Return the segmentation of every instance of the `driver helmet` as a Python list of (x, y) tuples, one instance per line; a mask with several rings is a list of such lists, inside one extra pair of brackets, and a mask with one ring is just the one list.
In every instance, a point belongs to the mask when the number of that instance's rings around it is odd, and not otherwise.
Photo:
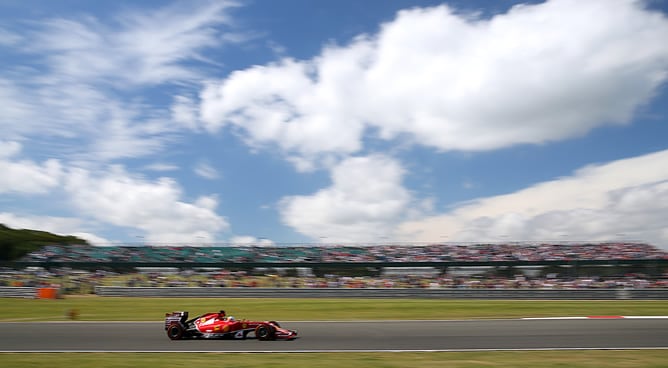
[(229, 316), (228, 319), (228, 321), (235, 321), (235, 318), (233, 316)]

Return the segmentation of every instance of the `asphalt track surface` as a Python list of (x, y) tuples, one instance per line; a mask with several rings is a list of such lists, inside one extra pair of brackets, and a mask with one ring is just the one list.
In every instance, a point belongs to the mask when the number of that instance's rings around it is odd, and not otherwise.
[(178, 351), (197, 352), (304, 352), (353, 351), (434, 351), (568, 349), (623, 349), (668, 348), (668, 319), (624, 319), (604, 320), (506, 320), (331, 322), (283, 322), (283, 326), (290, 329), (298, 329), (300, 338), (290, 341), (261, 341), (251, 338), (244, 340), (188, 340), (172, 341), (167, 338), (162, 322), (21, 322), (0, 323), (0, 352), (174, 352)]

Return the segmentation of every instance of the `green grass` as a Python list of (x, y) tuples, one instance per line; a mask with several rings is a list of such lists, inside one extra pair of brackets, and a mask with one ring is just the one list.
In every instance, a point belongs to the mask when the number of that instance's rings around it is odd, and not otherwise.
[(250, 368), (255, 367), (325, 368), (344, 367), (350, 368), (399, 367), (441, 368), (446, 367), (483, 367), (487, 368), (506, 367), (526, 367), (539, 368), (562, 367), (626, 367), (668, 367), (668, 350), (645, 350), (643, 351), (568, 351), (510, 352), (396, 353), (284, 353), (262, 354), (240, 353), (143, 353), (139, 354), (125, 353), (28, 353), (1, 353), (0, 358), (3, 367), (38, 367), (63, 368), (95, 366), (96, 368), (119, 367), (205, 367), (212, 366)]
[(186, 310), (193, 315), (223, 309), (238, 318), (255, 319), (272, 319), (281, 321), (318, 320), (449, 319), (477, 319), (600, 315), (668, 315), (668, 301), (630, 301), (622, 300), (600, 301), (547, 301), (404, 299), (269, 299), (243, 298), (124, 298), (88, 296), (82, 297), (71, 297), (55, 300), (0, 298), (0, 321), (55, 321), (67, 319), (67, 311), (76, 310), (79, 314), (78, 319), (89, 321), (154, 321), (163, 320), (165, 311)]

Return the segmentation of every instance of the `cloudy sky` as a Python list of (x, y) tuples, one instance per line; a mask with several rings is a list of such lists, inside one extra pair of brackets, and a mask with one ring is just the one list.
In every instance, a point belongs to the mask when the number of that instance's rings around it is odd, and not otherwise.
[(0, 7), (0, 222), (15, 228), (29, 228), (82, 236), (100, 245), (114, 243), (251, 243), (408, 242), (642, 240), (668, 250), (668, 2), (647, 0), (455, 1), (262, 0), (170, 1), (5, 0)]

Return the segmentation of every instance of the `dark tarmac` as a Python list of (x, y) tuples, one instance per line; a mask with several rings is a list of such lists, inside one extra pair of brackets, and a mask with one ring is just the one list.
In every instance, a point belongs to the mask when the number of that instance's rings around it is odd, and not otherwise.
[(583, 320), (487, 320), (441, 321), (323, 322), (281, 322), (285, 328), (298, 330), (300, 338), (290, 341), (261, 341), (251, 338), (244, 340), (190, 340), (172, 341), (166, 336), (163, 321), (153, 322), (12, 322), (0, 323), (0, 352), (174, 352), (178, 351), (199, 352), (318, 352), (341, 351), (449, 351), (539, 349), (621, 349), (668, 348), (668, 319), (618, 319), (606, 320), (587, 319)]

